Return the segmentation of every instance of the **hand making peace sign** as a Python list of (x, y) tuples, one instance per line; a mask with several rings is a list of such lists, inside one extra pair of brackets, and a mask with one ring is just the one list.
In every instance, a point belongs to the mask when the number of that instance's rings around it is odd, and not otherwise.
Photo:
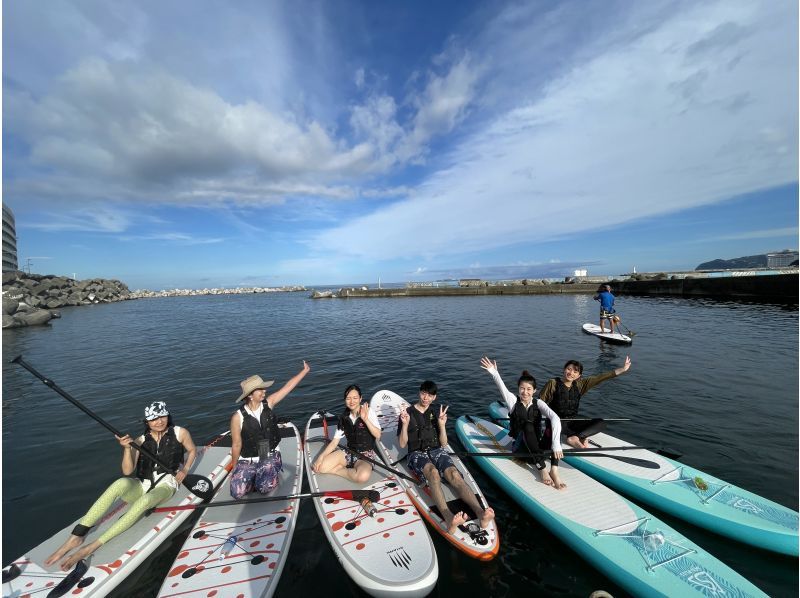
[(440, 405), (440, 411), (438, 417), (439, 425), (443, 427), (446, 423), (447, 419), (447, 410), (449, 409), (449, 405), (447, 406)]

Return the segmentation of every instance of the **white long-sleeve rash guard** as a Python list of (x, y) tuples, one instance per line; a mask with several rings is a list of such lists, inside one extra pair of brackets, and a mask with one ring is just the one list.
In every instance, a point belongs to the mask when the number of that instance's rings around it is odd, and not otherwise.
[[(541, 414), (545, 416), (550, 420), (552, 432), (552, 451), (561, 451), (560, 437), (561, 433), (561, 425), (559, 416), (541, 399), (536, 399), (537, 406)], [(492, 376), (497, 387), (506, 403), (509, 414), (511, 413), (517, 401), (519, 400), (517, 396), (510, 392), (505, 385), (496, 368), (492, 368), (489, 372)]]

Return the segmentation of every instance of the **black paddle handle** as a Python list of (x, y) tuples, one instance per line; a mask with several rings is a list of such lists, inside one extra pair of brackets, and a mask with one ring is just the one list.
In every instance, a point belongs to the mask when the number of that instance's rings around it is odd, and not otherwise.
[[(59, 394), (114, 434), (119, 437), (123, 437), (125, 434), (115, 428), (88, 408), (71, 396), (51, 380), (44, 376), (28, 363), (19, 355), (10, 362), (20, 365), (27, 370), (44, 384)], [(165, 469), (175, 475), (176, 472), (172, 471), (170, 467), (162, 461), (152, 452), (140, 446), (135, 443), (131, 443), (131, 446)]]

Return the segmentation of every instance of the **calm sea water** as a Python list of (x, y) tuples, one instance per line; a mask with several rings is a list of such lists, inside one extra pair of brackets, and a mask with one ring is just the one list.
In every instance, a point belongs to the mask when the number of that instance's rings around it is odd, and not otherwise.
[[(797, 510), (798, 504), (798, 306), (658, 298), (620, 298), (617, 304), (626, 324), (637, 333), (632, 347), (610, 346), (581, 332), (580, 324), (596, 319), (597, 305), (589, 296), (556, 296), (310, 300), (305, 293), (150, 299), (66, 310), (53, 326), (3, 331), (3, 565), (81, 515), (104, 487), (119, 475), (119, 448), (108, 432), (9, 360), (17, 354), (120, 429), (139, 432), (142, 408), (153, 399), (166, 400), (178, 423), (189, 428), (197, 441), (225, 429), (243, 377), (257, 373), (280, 384), (298, 371), (306, 358), (313, 370), (277, 410), (302, 429), (313, 410), (341, 408), (344, 386), (358, 382), (366, 396), (386, 387), (412, 399), (422, 379), (434, 379), (451, 414), (486, 414), (487, 403), (497, 397), (491, 379), (478, 365), (483, 354), (496, 358), (509, 386), (525, 367), (542, 382), (559, 374), (566, 359), (582, 360), (587, 375), (620, 366), (628, 353), (634, 362), (629, 374), (595, 388), (581, 403), (584, 415), (629, 418), (633, 421), (615, 424), (610, 433), (647, 446), (666, 446), (684, 453), (682, 461)], [(601, 587), (619, 596), (624, 594), (518, 507), (475, 466), (472, 471), (497, 513), (503, 543), (498, 559), (483, 565), (461, 554), (434, 533), (440, 569), (435, 596), (488, 596), (549, 595), (584, 596)], [(311, 595), (323, 578), (330, 596), (362, 596), (338, 564), (319, 526), (312, 504), (303, 507), (277, 595)], [(774, 596), (798, 595), (797, 560), (745, 547), (656, 512), (664, 520)], [(154, 596), (188, 530), (188, 526), (117, 590), (116, 596)]]

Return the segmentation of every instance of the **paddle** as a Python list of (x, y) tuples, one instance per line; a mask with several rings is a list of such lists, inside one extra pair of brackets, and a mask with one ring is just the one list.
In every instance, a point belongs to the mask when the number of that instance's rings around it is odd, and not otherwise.
[[(23, 359), (21, 355), (14, 358), (11, 362), (19, 365), (26, 369), (43, 383), (66, 399), (118, 437), (122, 437), (126, 435), (119, 431), (71, 396), (52, 381), (46, 378)], [(187, 474), (181, 483), (194, 495), (206, 501), (210, 500), (214, 493), (214, 488), (210, 480), (204, 476), (193, 474)], [(131, 446), (168, 471), (169, 467), (152, 452), (131, 442)]]
[(262, 497), (244, 500), (234, 500), (214, 502), (206, 504), (192, 504), (173, 506), (164, 506), (155, 508), (150, 512), (167, 512), (224, 506), (239, 505), (245, 505), (251, 503), (255, 503), (279, 501), (313, 497), (330, 497), (353, 501), (359, 503), (366, 499), (371, 502), (376, 502), (380, 500), (380, 492), (376, 490), (332, 490), (280, 496)]
[[(373, 459), (357, 451), (346, 446), (344, 446), (339, 447), (356, 455), (358, 458), (373, 464), (385, 470), (402, 478), (415, 483), (422, 486), (422, 482), (402, 472), (392, 468), (381, 462)], [(310, 440), (310, 442), (329, 442), (329, 440), (322, 438), (315, 438)]]
[(622, 324), (621, 323), (621, 319), (616, 322), (617, 327), (622, 326), (626, 331), (628, 336), (633, 337), (637, 334), (636, 333), (628, 328), (628, 327)]
[[(594, 419), (601, 419), (604, 421), (631, 421), (631, 418), (560, 418), (561, 421), (591, 421)], [(504, 401), (500, 399), (496, 399), (495, 402), (503, 407), (503, 408), (507, 409), (507, 405)], [(511, 418), (505, 417), (499, 418), (497, 417), (493, 417), (494, 420), (499, 421), (507, 421)]]
[[(599, 419), (605, 422), (631, 421), (631, 418), (560, 418), (560, 421), (592, 421), (596, 419)], [(492, 419), (499, 421), (507, 421), (511, 419), (507, 417), (493, 417)]]
[[(611, 455), (598, 452), (594, 453), (593, 452), (585, 453), (582, 451), (603, 450), (615, 450), (614, 446), (607, 449), (576, 449), (563, 451), (565, 457), (573, 455), (584, 457), (604, 457), (614, 459), (637, 466), (652, 469), (657, 469), (661, 466), (650, 460), (624, 456)], [(454, 452), (453, 454), (460, 456), (496, 458), (532, 458), (536, 459), (553, 454), (553, 451), (541, 451), (537, 453), (513, 453), (509, 452), (497, 453), (473, 452)], [(640, 447), (624, 447), (627, 448), (642, 448)], [(616, 450), (620, 450), (617, 446)]]

